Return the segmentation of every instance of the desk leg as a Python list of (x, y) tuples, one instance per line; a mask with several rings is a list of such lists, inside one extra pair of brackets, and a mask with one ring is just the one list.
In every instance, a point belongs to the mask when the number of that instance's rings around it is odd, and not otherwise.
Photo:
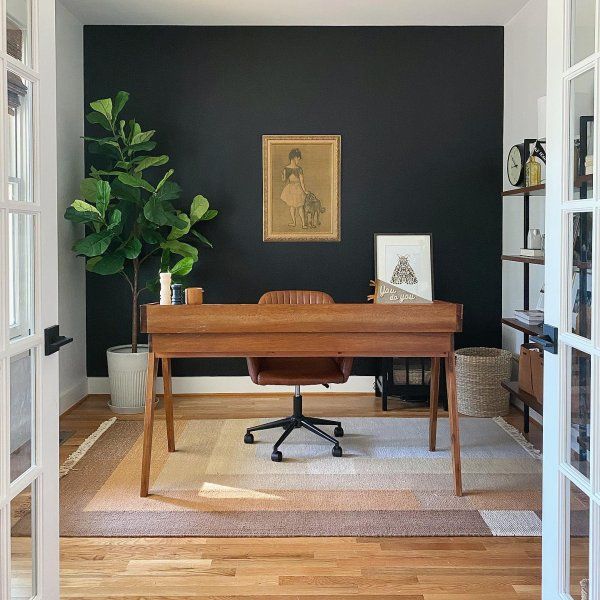
[(175, 452), (174, 424), (172, 388), (171, 373), (171, 359), (167, 358), (162, 358), (162, 370), (164, 386), (164, 402), (166, 425), (168, 448), (169, 452)]
[(150, 352), (148, 356), (148, 363), (146, 385), (145, 412), (144, 421), (143, 446), (141, 481), (140, 496), (145, 498), (148, 494), (152, 444), (152, 438), (154, 415), (155, 387), (156, 376), (158, 364), (158, 360), (153, 352)]
[(459, 420), (457, 406), (455, 359), (453, 350), (446, 358), (445, 362), (446, 368), (446, 373), (450, 434), (451, 448), (455, 485), (455, 496), (462, 496), (462, 481), (461, 468), (460, 447)]
[(437, 420), (438, 416), (439, 381), (440, 373), (440, 357), (431, 357), (430, 384), (430, 412), (429, 435), (429, 448), (431, 452), (435, 451), (436, 447)]

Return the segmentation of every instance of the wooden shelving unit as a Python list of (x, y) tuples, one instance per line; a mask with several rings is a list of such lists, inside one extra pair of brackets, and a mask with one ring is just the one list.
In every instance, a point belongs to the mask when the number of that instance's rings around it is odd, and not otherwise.
[[(523, 197), (523, 247), (527, 247), (527, 239), (530, 222), (530, 200), (531, 196), (545, 197), (545, 184), (531, 186), (525, 186), (503, 191), (502, 197)], [(523, 310), (529, 310), (530, 286), (530, 265), (544, 265), (544, 257), (528, 257), (517, 255), (502, 255), (500, 260), (521, 263), (523, 267)], [(519, 390), (518, 381), (506, 381), (501, 385), (524, 404), (524, 431), (529, 432), (529, 407), (541, 413), (541, 405), (534, 397)], [(504, 317), (501, 323), (522, 333), (524, 343), (528, 343), (530, 336), (542, 335), (542, 326), (529, 325), (511, 317)], [(524, 164), (529, 159), (531, 147), (537, 140), (525, 139), (524, 144), (525, 153)]]

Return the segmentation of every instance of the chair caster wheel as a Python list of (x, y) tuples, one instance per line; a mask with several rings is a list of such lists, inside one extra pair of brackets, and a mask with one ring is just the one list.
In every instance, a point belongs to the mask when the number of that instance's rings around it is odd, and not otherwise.
[(335, 457), (341, 457), (342, 455), (342, 450), (341, 446), (337, 445), (332, 448), (332, 455)]
[(282, 455), (281, 451), (273, 451), (271, 455), (271, 460), (274, 462), (282, 462)]
[(249, 444), (253, 444), (254, 442), (254, 437), (252, 433), (246, 433), (244, 437), (244, 443)]
[(340, 426), (336, 426), (334, 430), (334, 436), (337, 437), (343, 437), (344, 435), (344, 431), (342, 427)]

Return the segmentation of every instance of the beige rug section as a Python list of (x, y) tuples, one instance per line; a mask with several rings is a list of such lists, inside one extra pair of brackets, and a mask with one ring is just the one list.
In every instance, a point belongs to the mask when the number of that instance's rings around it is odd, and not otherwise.
[(149, 498), (139, 498), (142, 433), (142, 422), (119, 421), (106, 427), (61, 480), (61, 536), (297, 536), (536, 535), (541, 535), (541, 458), (514, 429), (501, 420), (461, 418), (462, 465), (465, 497), (454, 497), (447, 419), (440, 419), (438, 430), (438, 451), (432, 453), (427, 449), (428, 420), (419, 418), (344, 418), (343, 458), (332, 458), (329, 444), (303, 430), (295, 430), (283, 447), (284, 462), (275, 464), (270, 460), (271, 446), (281, 431), (257, 432), (255, 445), (243, 444), (244, 431), (258, 420), (193, 420), (176, 422), (176, 453), (167, 453), (164, 421), (155, 425)]

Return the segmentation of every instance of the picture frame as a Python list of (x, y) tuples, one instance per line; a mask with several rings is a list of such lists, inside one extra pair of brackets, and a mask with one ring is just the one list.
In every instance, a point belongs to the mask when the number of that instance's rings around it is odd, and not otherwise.
[(425, 234), (374, 234), (375, 279), (380, 281), (399, 290), (399, 301), (409, 303), (432, 303), (434, 298), (433, 281), (433, 255), (432, 236), (429, 232)]
[(263, 242), (339, 242), (341, 238), (341, 135), (262, 135), (263, 182)]

